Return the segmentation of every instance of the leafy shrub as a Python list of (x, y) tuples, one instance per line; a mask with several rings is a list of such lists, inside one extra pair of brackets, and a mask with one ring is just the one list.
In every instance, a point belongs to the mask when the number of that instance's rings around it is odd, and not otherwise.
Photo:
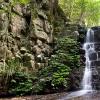
[(3, 84), (8, 87), (9, 87), (9, 93), (17, 95), (21, 95), (33, 93), (42, 93), (48, 90), (50, 91), (54, 91), (55, 92), (61, 89), (68, 89), (69, 87), (69, 77), (71, 73), (72, 69), (77, 68), (80, 66), (79, 55), (78, 49), (79, 50), (77, 41), (73, 39), (70, 37), (61, 37), (63, 38), (58, 38), (54, 52), (49, 61), (49, 65), (44, 68), (40, 69), (37, 74), (38, 75), (33, 75), (33, 73), (32, 71), (28, 71), (28, 68), (24, 67), (22, 63), (14, 59), (6, 61), (6, 62), (5, 66), (1, 66), (0, 73), (1, 74), (3, 79), (7, 78), (6, 79), (7, 84)]
[(19, 61), (18, 61), (14, 59), (10, 59), (12, 60), (7, 60), (7, 61), (2, 63), (1, 65), (0, 63), (0, 85), (2, 88), (1, 92), (2, 91), (4, 91), (6, 93), (8, 91), (10, 79), (12, 78), (13, 74), (15, 74), (16, 71), (20, 71), (18, 70), (21, 69), (21, 65), (20, 65)]
[(29, 93), (31, 93), (33, 88), (33, 81), (34, 75), (26, 70), (24, 66), (23, 65), (22, 63), (15, 59), (13, 59), (6, 61), (6, 63), (2, 66), (0, 66), (0, 74), (1, 78), (3, 83), (4, 81), (4, 84), (2, 86), (4, 90), (6, 87), (7, 91), (11, 94), (18, 95), (23, 95)]
[(68, 85), (69, 83), (69, 76), (71, 72), (72, 69), (76, 67), (76, 68), (80, 66), (80, 62), (79, 58), (80, 58), (79, 54), (79, 50), (77, 41), (76, 40), (71, 38), (72, 37), (62, 37), (64, 38), (59, 38), (57, 41), (56, 50), (55, 50), (53, 55), (51, 57), (49, 62), (49, 66), (46, 67), (41, 69), (42, 70), (39, 70), (37, 77), (39, 78), (38, 81), (39, 82), (36, 82), (35, 86), (38, 86), (38, 91), (36, 87), (35, 90), (34, 88), (35, 92), (45, 91), (45, 89), (49, 89), (58, 90), (61, 88), (66, 88), (66, 89), (70, 86)]
[(10, 84), (9, 88), (10, 86), (9, 92), (12, 94), (18, 95), (22, 95), (27, 94), (32, 92), (33, 86), (32, 78), (31, 75), (30, 77), (28, 73), (24, 72), (15, 72), (11, 80), (10, 79)]

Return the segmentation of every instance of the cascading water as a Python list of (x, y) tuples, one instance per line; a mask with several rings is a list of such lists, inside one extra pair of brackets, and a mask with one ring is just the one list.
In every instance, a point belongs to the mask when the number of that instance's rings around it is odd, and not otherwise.
[[(97, 51), (96, 48), (96, 43), (97, 43), (94, 39), (94, 31), (92, 29), (88, 29), (86, 36), (86, 40), (83, 46), (83, 48), (85, 51), (85, 57), (86, 59), (85, 64), (85, 68), (82, 81), (81, 83), (82, 87), (82, 89), (78, 91), (72, 92), (65, 97), (64, 97), (59, 100), (74, 100), (75, 97), (75, 100), (100, 100), (98, 99), (92, 99), (92, 95), (96, 94), (97, 92), (98, 91), (94, 90), (94, 85), (97, 85), (92, 82), (95, 80), (93, 76), (96, 75), (98, 75), (98, 72), (95, 67), (96, 67), (95, 64), (96, 64), (95, 61), (99, 61), (98, 55), (99, 56)], [(81, 97), (81, 99), (79, 98), (77, 97)], [(95, 57), (94, 55), (95, 53)]]
[(95, 52), (94, 45), (94, 31), (92, 29), (88, 29), (86, 37), (86, 41), (83, 46), (83, 48), (85, 51), (85, 56), (86, 60), (85, 65), (85, 69), (82, 82), (82, 90), (93, 90), (92, 85), (92, 73), (91, 62), (89, 58), (89, 55)]

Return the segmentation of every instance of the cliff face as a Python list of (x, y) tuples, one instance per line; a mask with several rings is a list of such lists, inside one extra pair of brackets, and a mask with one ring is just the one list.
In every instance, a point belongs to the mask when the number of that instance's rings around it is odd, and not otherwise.
[[(20, 60), (23, 61), (24, 66), (31, 67), (35, 70), (47, 65), (48, 63), (48, 59), (51, 53), (52, 53), (52, 49), (51, 45), (53, 42), (53, 33), (54, 35), (53, 27), (54, 29), (53, 25), (55, 18), (58, 14), (57, 10), (58, 8), (58, 1), (56, 0), (31, 0), (31, 2), (26, 4), (22, 4), (19, 2), (16, 3), (9, 0), (0, 1), (0, 62), (1, 66), (6, 60), (15, 58)], [(63, 21), (63, 18), (62, 19)]]
[[(43, 68), (46, 66), (48, 66), (48, 64), (50, 57), (53, 53), (54, 48), (54, 40), (56, 40), (55, 36), (58, 36), (73, 35), (76, 39), (78, 34), (77, 29), (78, 29), (77, 25), (71, 25), (66, 17), (64, 13), (58, 4), (58, 0), (12, 0), (0, 0), (0, 69), (4, 69), (8, 62), (9, 61), (13, 59), (20, 62), (23, 65), (20, 67), (25, 67), (21, 69), (27, 71), (31, 71), (33, 75), (33, 72), (39, 71), (37, 70)], [(2, 75), (2, 70), (0, 70), (0, 91), (1, 95), (3, 90), (4, 94), (6, 90), (6, 93), (9, 86), (7, 86), (7, 81), (5, 84), (5, 76)], [(8, 79), (8, 84), (10, 80), (6, 74), (5, 72), (4, 75), (6, 75)], [(23, 3), (20, 1), (24, 1)], [(28, 1), (30, 2), (25, 2), (26, 1)]]

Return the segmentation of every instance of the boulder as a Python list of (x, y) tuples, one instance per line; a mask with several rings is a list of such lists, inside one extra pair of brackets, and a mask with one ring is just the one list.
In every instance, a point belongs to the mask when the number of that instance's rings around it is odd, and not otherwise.
[(34, 56), (33, 55), (29, 53), (25, 53), (23, 56), (24, 61), (27, 61), (34, 60)]
[(35, 67), (35, 61), (31, 60), (30, 61), (30, 68), (31, 66), (34, 72), (36, 68)]
[(44, 29), (46, 33), (51, 34), (53, 33), (53, 28), (51, 24), (50, 26), (50, 24), (47, 20), (44, 22), (45, 26)]
[(35, 18), (37, 19), (33, 20), (34, 25), (37, 30), (43, 31), (43, 24), (44, 24), (43, 20), (39, 19), (41, 18)]
[(41, 54), (36, 56), (36, 61), (42, 63), (44, 62), (44, 56), (41, 52)]
[(30, 4), (26, 4), (28, 5), (24, 5), (24, 7), (22, 9), (23, 15), (26, 16), (31, 16), (31, 11)]
[(9, 50), (7, 50), (6, 53), (6, 59), (12, 59), (13, 57), (13, 55), (11, 51)]
[(44, 56), (49, 56), (53, 50), (51, 49), (49, 45), (45, 44), (44, 44), (42, 48), (42, 52), (46, 55)]
[(24, 47), (21, 47), (20, 52), (23, 54), (25, 54), (27, 51), (28, 50)]
[(36, 69), (40, 69), (44, 67), (46, 65), (43, 63), (36, 63)]
[(8, 27), (8, 17), (7, 13), (3, 12), (5, 11), (0, 11), (0, 34), (2, 34), (2, 35), (7, 31)]
[(39, 17), (47, 20), (47, 16), (43, 10), (38, 10), (38, 12), (37, 12)]
[(12, 9), (14, 13), (19, 15), (22, 16), (23, 16), (22, 7), (20, 4), (16, 4), (15, 7), (14, 5)]
[(50, 8), (50, 1), (48, 0), (42, 0), (42, 9), (47, 10), (51, 9)]
[(37, 41), (37, 45), (40, 46), (44, 45), (43, 44), (42, 41), (38, 39)]
[(29, 61), (24, 62), (24, 66), (29, 67), (27, 68), (32, 68), (34, 72), (35, 68), (35, 61), (31, 60)]
[(7, 46), (3, 45), (5, 46), (0, 47), (0, 60), (5, 59), (7, 50), (8, 50)]
[(49, 38), (47, 34), (48, 33), (46, 33), (42, 31), (36, 31), (35, 34), (37, 38), (43, 41), (49, 42)]
[(40, 47), (36, 45), (33, 47), (33, 52), (37, 55), (41, 54), (41, 52), (42, 52)]
[(24, 32), (26, 32), (26, 23), (25, 19), (15, 14), (12, 14), (11, 21), (11, 26), (10, 24), (11, 30), (11, 32), (16, 34), (15, 35), (15, 36), (19, 35)]

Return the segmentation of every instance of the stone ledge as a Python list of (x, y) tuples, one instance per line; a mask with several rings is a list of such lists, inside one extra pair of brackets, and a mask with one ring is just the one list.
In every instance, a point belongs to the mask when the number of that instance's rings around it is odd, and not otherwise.
[(91, 64), (91, 66), (97, 66), (95, 67), (100, 66), (100, 61), (92, 61)]

